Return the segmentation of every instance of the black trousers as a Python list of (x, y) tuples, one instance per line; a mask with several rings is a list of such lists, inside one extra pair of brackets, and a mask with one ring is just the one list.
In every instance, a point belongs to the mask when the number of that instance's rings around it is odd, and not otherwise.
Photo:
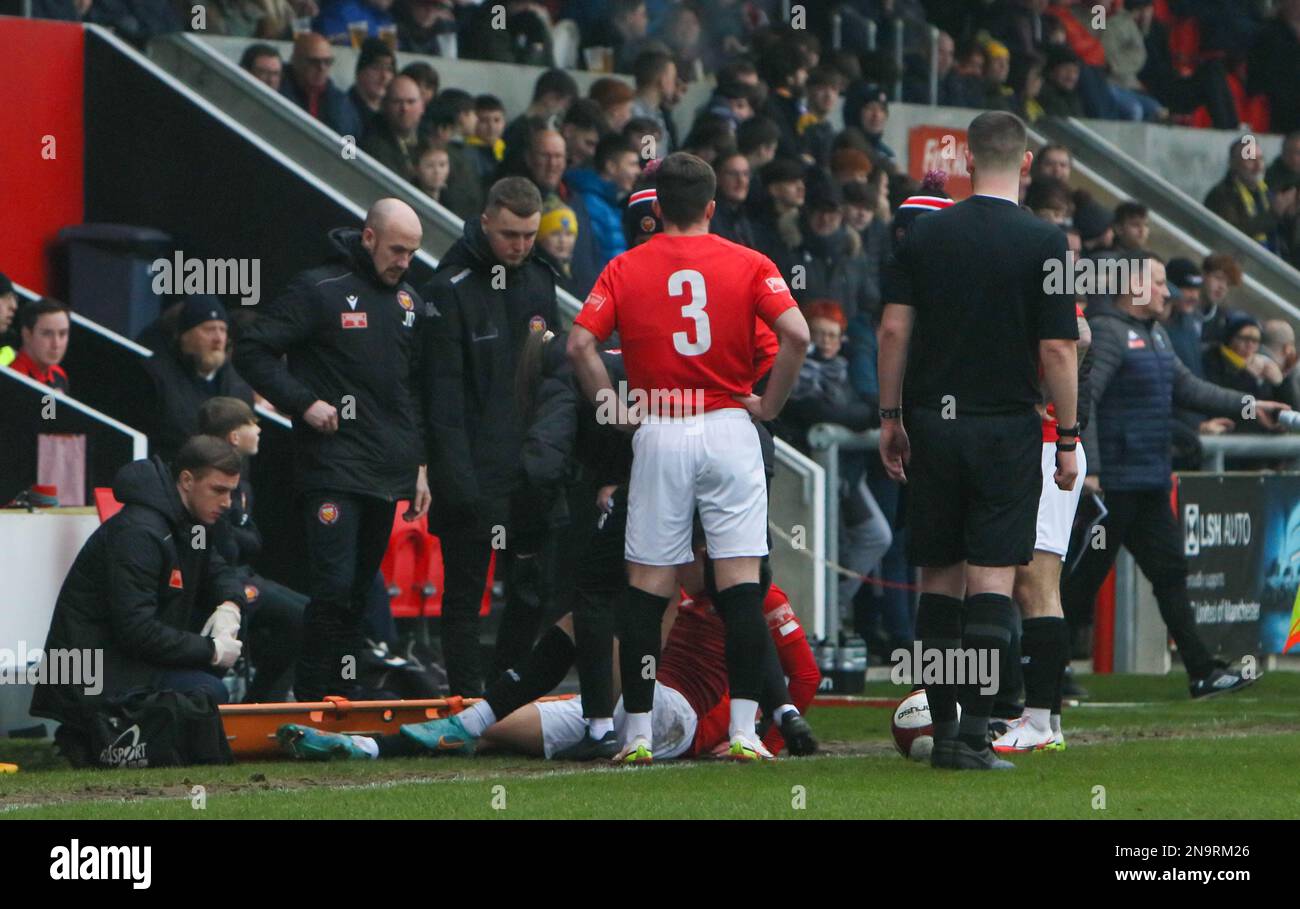
[(1064, 612), (1072, 628), (1092, 624), (1095, 597), (1116, 558), (1121, 545), (1128, 548), (1140, 569), (1151, 583), (1162, 618), (1177, 645), (1189, 675), (1195, 678), (1208, 673), (1212, 667), (1212, 659), (1197, 631), (1187, 591), (1187, 566), (1181, 533), (1172, 511), (1167, 490), (1105, 491), (1105, 504), (1109, 512), (1101, 525), (1105, 530), (1104, 546), (1096, 549), (1086, 540), (1084, 553), (1075, 571), (1062, 581), (1062, 600)]
[(254, 593), (243, 616), (244, 625), (240, 635), (247, 645), (247, 655), (255, 670), (255, 677), (245, 697), (245, 703), (284, 702), (293, 681), (293, 668), (300, 652), (302, 632), (308, 597), (276, 582), (258, 575), (252, 575), (244, 580), (247, 595), (250, 587)]
[(392, 529), (395, 503), (380, 498), (334, 491), (314, 491), (303, 496), (301, 505), (309, 572), (309, 602), (305, 609), (302, 647), (295, 675), (295, 694), (298, 701), (315, 701), (328, 694), (347, 693), (355, 689), (357, 665), (362, 647), (361, 627), (369, 590), (381, 564)]
[[(477, 532), (463, 533), (452, 531), (440, 536), (444, 567), (444, 586), (441, 625), (442, 650), (448, 676), (449, 694), (470, 697), (481, 696), (483, 688), (483, 673), (480, 656), (480, 609), (493, 549), (493, 539)], [(506, 530), (507, 546), (497, 552), (497, 572), (506, 585), (506, 606), (498, 632), (495, 667), (499, 672), (514, 665), (530, 651), (543, 617), (545, 602), (544, 568), (542, 555), (544, 535)]]

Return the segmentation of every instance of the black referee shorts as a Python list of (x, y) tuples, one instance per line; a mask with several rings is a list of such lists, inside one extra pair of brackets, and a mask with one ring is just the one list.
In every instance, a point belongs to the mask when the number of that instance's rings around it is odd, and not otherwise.
[(905, 419), (911, 450), (907, 488), (908, 558), (915, 567), (940, 567), (963, 561), (976, 565), (996, 567), (1026, 564), (1031, 560), (1036, 537), (1037, 514), (1042, 485), (1042, 441), (1040, 416), (1032, 410), (1022, 414), (966, 415), (944, 420), (938, 410), (911, 408)]

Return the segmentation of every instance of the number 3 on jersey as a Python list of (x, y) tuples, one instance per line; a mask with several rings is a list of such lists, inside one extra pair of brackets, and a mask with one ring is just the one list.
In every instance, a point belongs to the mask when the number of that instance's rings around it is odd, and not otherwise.
[(689, 289), (691, 300), (681, 307), (682, 315), (694, 321), (695, 341), (690, 341), (688, 331), (678, 331), (673, 334), (674, 349), (684, 356), (696, 356), (707, 352), (711, 345), (711, 336), (709, 320), (705, 309), (707, 298), (704, 276), (696, 270), (685, 269), (671, 273), (668, 282), (669, 297), (678, 297), (684, 295), (684, 290)]

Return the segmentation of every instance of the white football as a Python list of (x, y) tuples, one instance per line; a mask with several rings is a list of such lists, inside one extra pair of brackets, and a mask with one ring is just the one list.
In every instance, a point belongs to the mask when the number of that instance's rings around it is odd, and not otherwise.
[[(897, 750), (902, 756), (918, 761), (928, 761), (933, 748), (933, 728), (928, 701), (925, 690), (921, 689), (911, 693), (901, 700), (894, 711), (891, 726), (892, 737)], [(960, 705), (958, 705), (958, 714), (960, 717)]]

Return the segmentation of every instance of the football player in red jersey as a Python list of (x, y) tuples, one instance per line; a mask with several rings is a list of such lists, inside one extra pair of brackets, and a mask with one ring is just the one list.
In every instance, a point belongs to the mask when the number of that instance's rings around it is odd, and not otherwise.
[[(698, 509), (716, 576), (715, 607), (725, 623), (730, 706), (730, 756), (744, 761), (770, 757), (754, 730), (762, 682), (763, 627), (759, 561), (767, 552), (767, 499), (758, 433), (752, 420), (773, 420), (786, 401), (807, 349), (808, 327), (776, 266), (762, 254), (707, 233), (714, 208), (715, 177), (711, 168), (697, 157), (679, 152), (668, 157), (656, 172), (656, 209), (665, 231), (608, 263), (575, 321), (567, 350), (585, 394), (599, 406), (619, 401), (597, 352), (597, 344), (618, 331), (634, 404), (630, 414), (621, 406), (613, 409), (635, 432), (625, 555), (629, 565), (629, 590), (616, 620), (621, 644), (620, 669), (628, 716), (618, 760), (639, 764), (652, 759), (651, 728), (661, 618), (676, 587), (676, 566), (691, 562), (691, 524)], [(752, 394), (756, 357), (756, 317), (774, 329), (780, 344), (762, 397)]]

